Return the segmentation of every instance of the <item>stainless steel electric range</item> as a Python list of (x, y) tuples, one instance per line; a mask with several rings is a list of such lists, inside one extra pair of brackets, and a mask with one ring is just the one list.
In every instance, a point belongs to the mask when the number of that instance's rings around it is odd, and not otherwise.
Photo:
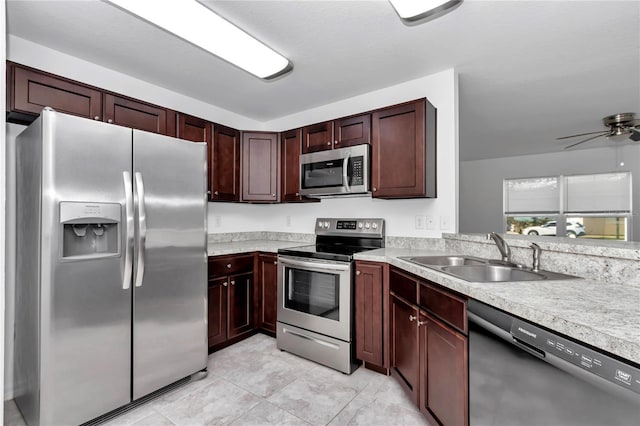
[(354, 276), (353, 257), (355, 253), (384, 247), (385, 224), (383, 219), (352, 219), (318, 218), (315, 223), (316, 244), (278, 250), (278, 300), (277, 323), (277, 347), (335, 369), (350, 375), (357, 367), (355, 360), (355, 345), (353, 341), (353, 288)]

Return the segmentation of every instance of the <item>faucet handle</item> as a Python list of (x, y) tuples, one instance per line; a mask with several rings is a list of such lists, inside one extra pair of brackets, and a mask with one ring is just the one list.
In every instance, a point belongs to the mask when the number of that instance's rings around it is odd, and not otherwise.
[(532, 270), (535, 271), (539, 271), (540, 267), (540, 255), (542, 250), (539, 245), (535, 243), (531, 243), (529, 248), (532, 248), (533, 252), (533, 257)]

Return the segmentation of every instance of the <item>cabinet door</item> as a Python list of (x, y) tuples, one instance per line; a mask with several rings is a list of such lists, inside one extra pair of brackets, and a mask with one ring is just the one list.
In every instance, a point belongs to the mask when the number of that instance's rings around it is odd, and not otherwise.
[(339, 148), (356, 145), (365, 144), (369, 144), (371, 139), (371, 114), (364, 114), (356, 116), (338, 119), (334, 121), (334, 130), (335, 134), (334, 143), (334, 148)]
[(167, 125), (167, 116), (166, 109), (160, 107), (111, 94), (104, 94), (104, 121), (115, 124), (155, 133), (166, 134)]
[(227, 329), (228, 277), (210, 278), (208, 284), (208, 346), (211, 347), (227, 340)]
[(102, 95), (101, 91), (74, 81), (7, 62), (8, 79), (7, 83), (9, 98), (9, 110), (8, 119), (20, 122), (31, 122), (39, 115), (43, 107), (48, 106), (60, 112), (97, 120), (102, 120)]
[(372, 187), (373, 197), (385, 198), (436, 197), (435, 108), (424, 99), (407, 103), (375, 111), (372, 115)]
[(279, 154), (278, 133), (273, 133), (243, 132), (242, 137), (242, 201), (259, 202), (277, 202), (279, 193)]
[(429, 418), (443, 425), (468, 425), (467, 370), (467, 338), (463, 335), (454, 331), (440, 322), (425, 315), (421, 315), (420, 338), (420, 382), (421, 386), (420, 395), (420, 409)]
[(383, 354), (383, 325), (386, 318), (384, 314), (383, 265), (370, 263), (356, 262), (355, 295), (356, 358), (378, 366), (383, 366), (386, 360)]
[(260, 299), (259, 310), (259, 322), (258, 327), (276, 334), (277, 308), (277, 255), (260, 254), (258, 257), (258, 263), (259, 295)]
[[(208, 171), (211, 167), (209, 160), (211, 157), (212, 133), (212, 123), (202, 119), (183, 114), (178, 114), (177, 118), (178, 122), (177, 129), (177, 137), (181, 139), (197, 142), (207, 142), (207, 151)], [(207, 184), (208, 195), (211, 196), (211, 173), (208, 173)]]
[(213, 141), (211, 152), (211, 158), (209, 162), (212, 166), (209, 171), (211, 178), (212, 201), (239, 201), (240, 195), (239, 189), (240, 177), (240, 131), (216, 124), (214, 124)]
[(333, 120), (304, 127), (303, 128), (303, 142), (302, 149), (303, 153), (313, 152), (332, 149), (334, 140), (333, 125)]
[(233, 275), (229, 275), (229, 294), (228, 317), (228, 339), (253, 329), (253, 272), (241, 274)]
[(418, 309), (393, 296), (391, 299), (391, 364), (391, 373), (399, 382), (414, 403), (418, 406), (419, 382), (419, 332), (417, 324), (418, 316)]
[(301, 197), (299, 193), (300, 177), (300, 173), (299, 156), (301, 152), (302, 131), (300, 128), (281, 133), (281, 181), (282, 185), (281, 194), (281, 200), (284, 202), (290, 202), (301, 201)]

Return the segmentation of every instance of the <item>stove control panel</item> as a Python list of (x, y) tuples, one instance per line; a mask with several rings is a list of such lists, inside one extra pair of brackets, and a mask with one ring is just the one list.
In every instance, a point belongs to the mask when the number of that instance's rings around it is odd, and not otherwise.
[(378, 218), (318, 218), (316, 221), (316, 229), (315, 231), (317, 235), (331, 235), (356, 236), (378, 238), (384, 237), (384, 219)]

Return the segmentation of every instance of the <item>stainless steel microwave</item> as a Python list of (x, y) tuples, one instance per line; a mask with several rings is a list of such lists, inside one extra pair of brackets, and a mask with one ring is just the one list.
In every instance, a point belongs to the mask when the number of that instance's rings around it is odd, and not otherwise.
[(309, 197), (318, 197), (344, 195), (362, 195), (370, 193), (370, 164), (369, 159), (370, 147), (367, 143), (366, 144), (305, 154), (300, 155), (300, 194)]

